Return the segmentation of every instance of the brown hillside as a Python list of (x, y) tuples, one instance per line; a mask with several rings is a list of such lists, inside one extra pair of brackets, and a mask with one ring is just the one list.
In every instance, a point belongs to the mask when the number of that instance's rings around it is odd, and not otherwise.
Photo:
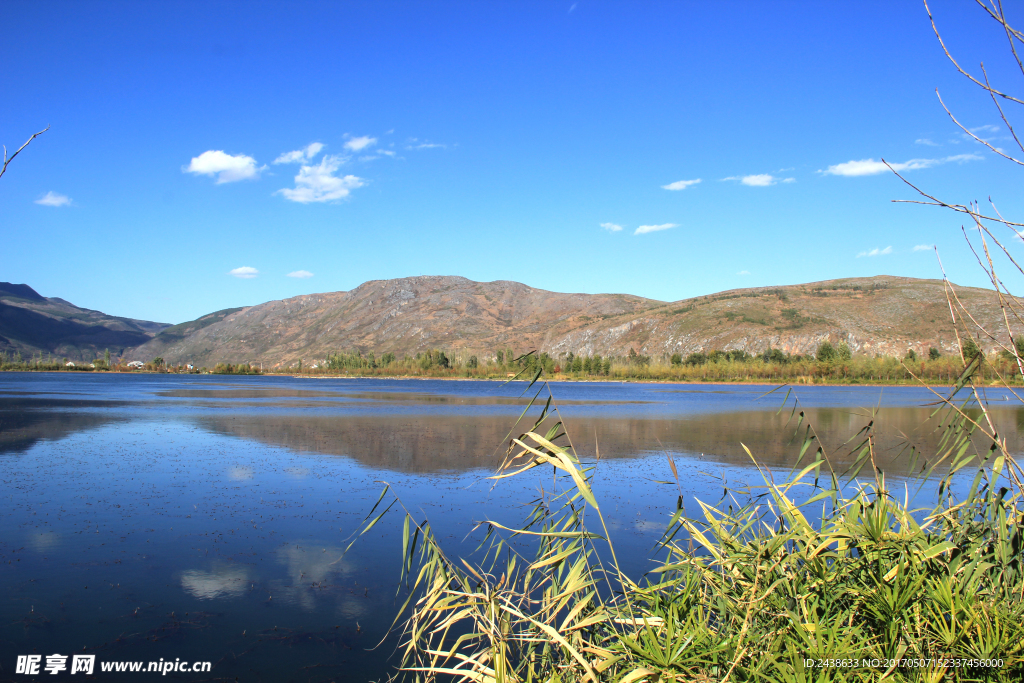
[[(933, 346), (950, 353), (956, 345), (941, 281), (887, 276), (834, 280), (800, 285), (736, 290), (669, 303), (620, 294), (567, 294), (544, 291), (506, 280), (480, 284), (461, 277), (429, 276), (366, 282), (352, 291), (301, 296), (240, 309), (205, 327), (186, 323), (174, 327), (189, 334), (160, 335), (131, 352), (132, 359), (148, 360), (160, 355), (170, 363), (189, 362), (209, 366), (219, 362), (261, 362), (270, 366), (318, 360), (335, 351), (392, 352), (399, 356), (435, 348), (466, 356), (472, 353), (486, 357), (498, 349), (511, 348), (517, 352), (535, 348), (556, 356), (572, 352), (576, 354), (625, 355), (631, 347), (641, 354), (656, 356), (715, 349), (742, 349), (755, 354), (770, 346), (794, 353), (812, 353), (822, 340), (846, 341), (855, 353), (902, 355), (911, 347), (920, 353)], [(980, 323), (997, 329), (1002, 317), (992, 292), (969, 287), (956, 290)]]

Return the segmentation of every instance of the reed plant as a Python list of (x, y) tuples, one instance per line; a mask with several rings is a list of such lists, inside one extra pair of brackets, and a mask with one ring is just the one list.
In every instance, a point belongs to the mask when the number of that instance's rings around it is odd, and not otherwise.
[[(718, 502), (699, 501), (700, 515), (687, 516), (681, 489), (664, 535), (651, 550), (651, 571), (634, 579), (621, 570), (593, 477), (599, 462), (581, 461), (543, 383), (530, 404), (548, 395), (537, 419), (527, 420), (528, 408), (510, 433), (505, 459), (492, 477), (497, 483), (541, 468), (553, 477), (518, 525), (492, 519), (479, 524), (480, 547), (460, 558), (444, 550), (427, 519), (406, 508), (387, 486), (363, 527), (364, 534), (392, 509), (404, 510), (402, 578), (409, 590), (395, 623), (402, 631), (400, 673), (409, 680), (496, 683), (544, 681), (780, 681), (999, 681), (1024, 679), (1024, 573), (1021, 565), (1024, 516), (1019, 466), (998, 435), (988, 431), (970, 382), (980, 363), (971, 362), (936, 406), (933, 420), (943, 436), (938, 453), (908, 452), (918, 496), (898, 495), (874, 461), (872, 422), (847, 444), (855, 456), (849, 469), (838, 471), (793, 396), (785, 396), (794, 430), (795, 467), (783, 476), (764, 467), (747, 451), (762, 483), (730, 491)], [(922, 490), (936, 494), (930, 508), (913, 507)], [(679, 483), (674, 462), (665, 464)]]

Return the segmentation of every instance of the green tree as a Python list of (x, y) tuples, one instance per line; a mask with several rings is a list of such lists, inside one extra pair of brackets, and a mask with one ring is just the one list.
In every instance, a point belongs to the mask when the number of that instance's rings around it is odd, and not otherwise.
[(110, 353), (109, 348), (105, 350), (104, 357), (104, 361), (105, 365), (109, 366), (111, 361), (111, 355)]
[(478, 367), (478, 357), (475, 355), (471, 355), (467, 362), (467, 368), (474, 369)]
[(936, 360), (941, 357), (941, 353), (938, 349), (934, 347), (930, 347), (928, 354), (930, 360)]
[(498, 365), (503, 365), (504, 363), (504, 351), (499, 349), (496, 353), (496, 361)]
[(610, 373), (612, 362), (611, 358), (605, 358), (602, 365), (603, 373), (605, 375), (609, 375)]
[(963, 339), (963, 353), (965, 360), (969, 362), (974, 358), (979, 355), (983, 357), (984, 355), (982, 351), (974, 339), (966, 335)]
[(676, 353), (671, 355), (670, 361), (671, 365), (676, 366), (681, 366), (683, 362), (683, 358), (680, 353)]
[(917, 356), (916, 352), (912, 349), (909, 349), (905, 357), (905, 359), (911, 361), (915, 361), (917, 360)]
[(816, 359), (820, 362), (830, 362), (835, 360), (837, 355), (835, 349), (827, 339), (819, 345), (816, 354)]
[(846, 342), (840, 342), (836, 350), (837, 356), (839, 360), (844, 361), (848, 361), (852, 359), (852, 354), (851, 350)]

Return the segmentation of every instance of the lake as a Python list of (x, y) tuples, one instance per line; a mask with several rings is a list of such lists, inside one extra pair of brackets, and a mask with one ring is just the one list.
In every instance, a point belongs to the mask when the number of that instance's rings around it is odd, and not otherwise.
[[(402, 517), (390, 513), (343, 556), (343, 552), (388, 481), (408, 508), (428, 517), (451, 555), (470, 554), (483, 535), (474, 526), (484, 519), (515, 526), (552, 477), (541, 469), (497, 484), (487, 478), (501, 461), (507, 435), (526, 406), (525, 383), (160, 375), (4, 373), (0, 383), (0, 679), (14, 678), (17, 655), (95, 654), (97, 680), (106, 680), (99, 663), (118, 661), (210, 661), (210, 673), (168, 672), (168, 679), (268, 681), (382, 680), (393, 671), (396, 636), (387, 632), (398, 605)], [(640, 577), (680, 493), (694, 511), (697, 499), (715, 503), (727, 486), (761, 481), (740, 443), (776, 470), (791, 467), (799, 448), (791, 416), (793, 396), (782, 412), (784, 391), (765, 395), (770, 387), (610, 383), (552, 383), (551, 390), (578, 454), (596, 467), (594, 488), (628, 574)], [(874, 416), (877, 435), (876, 462), (896, 480), (906, 473), (905, 445), (934, 452), (939, 438), (928, 418), (935, 396), (922, 387), (801, 387), (793, 391), (837, 466), (851, 462), (841, 446)], [(1024, 411), (1004, 390), (990, 390), (992, 416), (1013, 452), (1021, 452)], [(679, 482), (671, 481), (670, 457), (679, 471)]]

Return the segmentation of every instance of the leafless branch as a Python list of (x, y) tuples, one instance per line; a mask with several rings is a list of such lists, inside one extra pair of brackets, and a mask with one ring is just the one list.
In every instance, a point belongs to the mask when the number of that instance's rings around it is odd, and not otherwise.
[[(990, 92), (990, 96), (1002, 120), (1007, 127), (1014, 140), (1020, 149), (1024, 150), (1024, 146), (1018, 137), (1012, 125), (1006, 116), (1004, 111), (997, 98)], [(985, 77), (986, 84), (989, 83), (987, 72), (982, 63), (982, 71)], [(1000, 151), (996, 150), (998, 154)]]
[[(982, 144), (997, 154), (1020, 165), (1024, 165), (1024, 162), (1008, 155), (1004, 152), (992, 145), (987, 141), (978, 136), (959, 122), (944, 103), (937, 88), (936, 93), (941, 105), (954, 123), (969, 136), (978, 142)], [(996, 102), (997, 107), (1002, 115), (1002, 111)]]
[(925, 192), (906, 179), (889, 164), (883, 157), (882, 161), (897, 177), (914, 190), (931, 201), (927, 202), (916, 200), (890, 200), (894, 203), (909, 203), (936, 206), (949, 209), (986, 220), (997, 222), (1001, 222), (1008, 226), (1015, 226), (1024, 228), (1024, 223), (1020, 223), (1006, 220), (1001, 218), (990, 217), (973, 211), (964, 205), (954, 204), (950, 204), (941, 200), (936, 197)]
[[(993, 94), (1018, 104), (1024, 104), (1024, 101), (1004, 93), (991, 87), (980, 81), (971, 74), (963, 69), (951, 54), (947, 48), (935, 23), (929, 6), (927, 0), (923, 0), (924, 4), (926, 10), (934, 32), (946, 56), (961, 74), (983, 89)], [(1004, 19), (997, 19), (1004, 27), (1008, 27)]]
[(0, 168), (0, 176), (1, 178), (10, 162), (37, 137), (48, 130), (50, 128), (49, 124), (46, 128), (34, 134), (9, 158), (7, 156), (7, 149), (5, 145), (3, 146), (4, 152), (4, 159), (2, 168)]

